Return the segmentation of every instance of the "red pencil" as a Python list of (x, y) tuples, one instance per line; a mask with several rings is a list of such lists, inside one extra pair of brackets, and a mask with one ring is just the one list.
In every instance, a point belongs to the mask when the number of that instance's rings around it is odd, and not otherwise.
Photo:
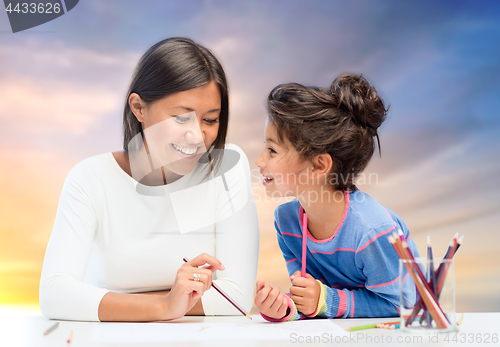
[[(220, 288), (215, 284), (217, 283), (212, 282), (211, 286), (217, 291), (227, 300), (237, 309), (246, 317), (252, 320), (251, 316), (226, 293)], [(184, 262), (188, 262), (189, 260), (187, 257), (183, 258)]]

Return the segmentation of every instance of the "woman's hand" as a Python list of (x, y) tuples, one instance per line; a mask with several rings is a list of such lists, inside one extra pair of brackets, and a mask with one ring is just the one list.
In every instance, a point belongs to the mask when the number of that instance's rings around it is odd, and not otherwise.
[(306, 274), (306, 277), (301, 277), (301, 271), (296, 271), (290, 278), (293, 284), (293, 285), (290, 289), (290, 293), (292, 294), (291, 298), (295, 303), (298, 311), (302, 312), (303, 314), (308, 315), (313, 314), (316, 310), (318, 303), (321, 291), (320, 285), (310, 274)]
[(179, 269), (170, 292), (163, 297), (164, 310), (165, 314), (165, 320), (175, 319), (183, 317), (196, 303), (206, 290), (210, 289), (212, 282), (212, 274), (218, 270), (224, 270), (225, 268), (218, 259), (207, 254), (203, 253), (190, 261), (182, 265)]
[(260, 279), (256, 284), (256, 294), (254, 302), (260, 312), (269, 317), (275, 319), (280, 319), (286, 316), (288, 306), (288, 301), (282, 293), (278, 287), (271, 288), (273, 287), (266, 285), (264, 279)]

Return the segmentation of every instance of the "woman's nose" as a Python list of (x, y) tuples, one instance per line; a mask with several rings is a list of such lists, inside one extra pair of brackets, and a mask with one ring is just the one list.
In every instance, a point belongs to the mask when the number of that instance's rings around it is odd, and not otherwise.
[(188, 142), (195, 144), (203, 142), (203, 135), (202, 131), (198, 122), (192, 122), (192, 124), (187, 131), (185, 137)]

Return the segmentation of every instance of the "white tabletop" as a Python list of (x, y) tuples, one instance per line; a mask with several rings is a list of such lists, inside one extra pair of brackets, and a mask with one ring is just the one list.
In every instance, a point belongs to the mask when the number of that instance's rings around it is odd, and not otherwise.
[[(169, 341), (169, 334), (162, 334), (160, 341), (152, 341), (152, 335), (175, 329), (179, 332), (184, 332), (185, 341), (175, 340), (175, 346), (268, 346), (281, 346), (314, 345), (318, 344), (342, 346), (450, 346), (500, 346), (498, 325), (500, 321), (500, 313), (466, 313), (457, 333), (424, 333), (420, 334), (406, 333), (400, 330), (368, 329), (345, 334), (339, 327), (344, 329), (350, 327), (384, 321), (384, 319), (351, 319), (315, 320), (302, 326), (309, 330), (313, 322), (318, 327), (309, 331), (309, 337), (303, 330), (291, 331), (278, 340), (268, 340), (262, 324), (283, 324), (263, 322), (259, 316), (254, 316), (252, 321), (240, 316), (222, 317), (185, 317), (172, 322), (158, 323), (109, 323), (61, 321), (59, 327), (45, 337), (43, 332), (55, 322), (44, 317), (21, 314), (0, 317), (0, 346), (74, 346), (166, 346)], [(255, 333), (248, 339), (243, 340), (244, 336), (236, 337), (230, 342), (224, 339), (200, 341), (200, 324), (204, 324), (208, 327), (218, 326), (219, 333), (227, 326), (227, 335), (231, 336), (233, 327), (245, 325), (247, 333), (253, 329)], [(73, 329), (73, 338), (70, 345), (65, 341)], [(132, 337), (134, 339), (127, 342), (122, 341)], [(328, 330), (326, 324), (332, 324)], [(118, 339), (112, 343), (114, 336)], [(338, 335), (335, 331), (343, 333)]]

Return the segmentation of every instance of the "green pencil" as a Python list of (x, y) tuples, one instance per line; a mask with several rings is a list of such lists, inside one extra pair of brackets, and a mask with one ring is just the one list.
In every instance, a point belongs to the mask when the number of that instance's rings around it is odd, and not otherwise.
[(381, 323), (381, 322), (378, 323), (365, 325), (352, 327), (345, 329), (348, 331), (354, 331), (370, 329), (376, 328), (378, 324), (393, 324), (401, 322), (398, 320), (399, 321), (389, 322), (385, 322)]

